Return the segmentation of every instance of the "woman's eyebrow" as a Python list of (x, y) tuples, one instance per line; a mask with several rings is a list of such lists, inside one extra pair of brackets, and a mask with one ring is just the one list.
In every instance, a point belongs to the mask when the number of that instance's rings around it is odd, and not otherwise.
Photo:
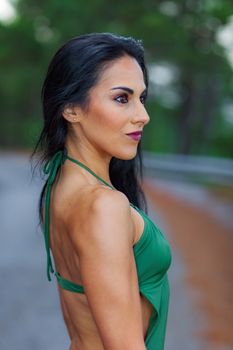
[[(119, 87), (115, 87), (110, 90), (113, 90), (120, 89), (125, 91), (132, 95), (133, 93), (134, 95), (134, 90), (128, 87), (122, 86), (117, 86)], [(147, 93), (147, 88), (145, 88), (145, 90), (141, 93), (143, 94)]]

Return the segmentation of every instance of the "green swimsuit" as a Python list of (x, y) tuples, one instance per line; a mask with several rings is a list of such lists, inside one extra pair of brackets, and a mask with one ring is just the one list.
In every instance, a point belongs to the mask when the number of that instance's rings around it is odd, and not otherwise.
[[(148, 329), (145, 340), (146, 350), (163, 350), (164, 346), (167, 318), (169, 299), (169, 287), (167, 275), (167, 271), (171, 263), (171, 253), (169, 245), (167, 241), (159, 229), (144, 212), (131, 203), (130, 204), (142, 217), (144, 221), (144, 229), (140, 238), (132, 248), (134, 253), (137, 271), (140, 293), (153, 305), (153, 312), (149, 322)], [(58, 151), (44, 167), (45, 174), (48, 174), (48, 180), (46, 188), (45, 201), (45, 212), (44, 231), (45, 243), (47, 254), (47, 275), (50, 282), (51, 280), (50, 273), (55, 273), (60, 287), (69, 291), (76, 293), (85, 293), (83, 286), (75, 284), (71, 281), (64, 279), (58, 272), (54, 271), (50, 254), (49, 235), (49, 216), (50, 198), (52, 186), (61, 165), (67, 159), (84, 168), (92, 174), (104, 184), (114, 189), (113, 187), (98, 176), (90, 169), (83, 164), (67, 155), (66, 151)]]

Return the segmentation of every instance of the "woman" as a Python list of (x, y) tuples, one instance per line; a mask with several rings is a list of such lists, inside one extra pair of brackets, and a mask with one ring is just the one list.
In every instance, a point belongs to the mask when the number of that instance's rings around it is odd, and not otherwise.
[[(140, 42), (132, 38), (126, 38), (107, 33), (93, 33), (74, 38), (60, 48), (50, 63), (42, 91), (44, 126), (34, 152), (40, 147), (42, 151), (41, 161), (46, 163), (44, 170), (48, 177), (40, 197), (40, 218), (44, 225), (45, 241), (47, 253), (47, 274), (50, 281), (50, 274), (54, 272), (57, 278), (62, 311), (71, 341), (70, 350), (163, 350), (164, 344), (169, 294), (169, 290), (166, 272), (170, 265), (171, 257), (169, 245), (159, 230), (141, 208), (146, 206), (145, 199), (139, 181), (138, 174), (141, 168), (140, 141), (144, 126), (148, 124), (149, 118), (144, 105), (146, 99), (148, 84), (143, 48)], [(53, 253), (55, 268), (53, 267), (49, 248)]]

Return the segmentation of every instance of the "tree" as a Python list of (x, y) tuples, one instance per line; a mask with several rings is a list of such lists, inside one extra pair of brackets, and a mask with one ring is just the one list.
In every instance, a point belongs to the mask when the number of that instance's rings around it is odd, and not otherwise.
[[(157, 117), (151, 121), (154, 131), (150, 128), (145, 145), (148, 149), (184, 153), (217, 153), (229, 156), (232, 151), (227, 140), (225, 149), (217, 146), (219, 138), (230, 137), (219, 125), (222, 121), (221, 106), (226, 95), (232, 96), (229, 80), (232, 69), (226, 59), (223, 50), (216, 41), (216, 34), (221, 25), (225, 24), (233, 10), (233, 4), (230, 0), (214, 1), (205, 0), (157, 1), (150, 0), (121, 2), (98, 0), (85, 1), (69, 0), (65, 2), (50, 0), (18, 0), (16, 8), (19, 17), (10, 25), (0, 25), (0, 36), (2, 44), (0, 48), (1, 72), (0, 90), (2, 105), (2, 128), (0, 132), (1, 144), (7, 146), (16, 146), (33, 145), (41, 125), (39, 93), (49, 60), (58, 47), (71, 37), (89, 32), (115, 32), (119, 34), (132, 36), (143, 40), (148, 63), (168, 62), (176, 66), (179, 72), (179, 77), (176, 88), (180, 96), (180, 104), (171, 109), (164, 108), (160, 100), (150, 99), (148, 106), (149, 112)], [(169, 133), (173, 142), (164, 141)]]

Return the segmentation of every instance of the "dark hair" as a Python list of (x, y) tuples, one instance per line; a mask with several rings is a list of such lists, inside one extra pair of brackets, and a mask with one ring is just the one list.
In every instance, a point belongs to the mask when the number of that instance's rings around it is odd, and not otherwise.
[[(91, 33), (73, 38), (63, 45), (56, 53), (49, 65), (46, 77), (43, 85), (41, 95), (43, 108), (44, 126), (31, 156), (31, 160), (40, 150), (40, 155), (39, 162), (42, 168), (45, 162), (49, 161), (57, 151), (64, 150), (66, 137), (68, 128), (68, 123), (62, 115), (64, 109), (68, 104), (78, 105), (84, 109), (88, 108), (90, 89), (97, 84), (98, 80), (107, 64), (111, 64), (115, 60), (123, 56), (128, 55), (136, 59), (142, 70), (146, 87), (148, 87), (148, 82), (147, 71), (144, 59), (144, 50), (141, 41), (137, 40), (133, 38), (120, 36), (109, 33)], [(114, 187), (125, 194), (130, 202), (147, 212), (147, 206), (145, 197), (141, 187), (142, 175), (142, 162), (141, 147), (139, 142), (136, 158), (129, 160), (123, 160), (113, 157), (110, 162), (110, 178)], [(47, 183), (46, 181), (40, 195), (39, 205), (40, 223), (42, 222), (43, 201)]]

